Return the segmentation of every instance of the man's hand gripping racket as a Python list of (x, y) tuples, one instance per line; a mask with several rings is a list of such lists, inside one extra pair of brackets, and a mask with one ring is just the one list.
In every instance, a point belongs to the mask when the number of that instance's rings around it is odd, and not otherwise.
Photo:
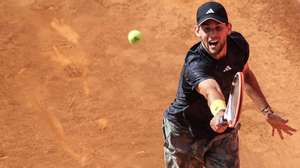
[(239, 122), (243, 97), (243, 88), (244, 82), (243, 73), (241, 72), (237, 72), (239, 73), (236, 73), (232, 82), (231, 90), (229, 96), (226, 109), (225, 111), (221, 111), (216, 114), (216, 116), (212, 119), (211, 123), (218, 123), (218, 128), (213, 129), (217, 132), (220, 133), (224, 132), (227, 128), (227, 127), (231, 128), (235, 128)]
[(243, 93), (244, 79), (243, 74), (242, 72), (238, 72), (234, 77), (234, 78), (232, 82), (231, 90), (229, 96), (225, 113), (223, 118), (221, 118), (222, 121), (220, 122), (227, 122), (227, 123), (230, 128), (234, 128), (239, 122), (241, 111), (242, 102), (243, 98)]

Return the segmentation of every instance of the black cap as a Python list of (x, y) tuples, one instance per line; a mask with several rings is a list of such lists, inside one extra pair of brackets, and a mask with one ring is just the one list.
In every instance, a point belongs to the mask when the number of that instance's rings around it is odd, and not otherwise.
[(199, 25), (206, 21), (206, 20), (211, 19), (215, 20), (216, 21), (224, 23), (228, 23), (228, 19), (226, 10), (225, 9), (222, 4), (221, 4), (217, 2), (207, 2), (200, 6), (197, 11), (197, 22)]

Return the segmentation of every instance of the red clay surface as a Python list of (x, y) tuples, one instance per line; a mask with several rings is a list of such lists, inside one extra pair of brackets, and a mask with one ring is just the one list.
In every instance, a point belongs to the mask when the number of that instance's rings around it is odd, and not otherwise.
[[(50, 0), (0, 0), (0, 158), (0, 168), (78, 168), (82, 167), (93, 168), (163, 168), (161, 121), (163, 112), (174, 98), (179, 75), (185, 54), (190, 46), (197, 41), (193, 33), (193, 26), (195, 22), (195, 10), (203, 1), (173, 0), (154, 0), (150, 1), (126, 0)], [(228, 1), (223, 0), (234, 29), (243, 33), (250, 43), (251, 49), (250, 65), (256, 74), (264, 92), (273, 108), (289, 120), (291, 125), (298, 130), (300, 122), (300, 85), (300, 25), (300, 3), (296, 0), (283, 1), (279, 0), (267, 1), (260, 0)], [(281, 140), (278, 136), (272, 137), (270, 128), (255, 108), (247, 96), (243, 104), (242, 125), (240, 133), (241, 145), (241, 168), (298, 168), (300, 164), (300, 148), (299, 133)], [(127, 32), (133, 29), (140, 29), (144, 34), (144, 40), (134, 46), (127, 43)]]

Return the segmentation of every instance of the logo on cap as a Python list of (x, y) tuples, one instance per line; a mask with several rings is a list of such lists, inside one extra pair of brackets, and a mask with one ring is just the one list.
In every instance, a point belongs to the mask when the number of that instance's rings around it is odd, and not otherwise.
[(211, 8), (205, 13), (208, 14), (215, 13)]

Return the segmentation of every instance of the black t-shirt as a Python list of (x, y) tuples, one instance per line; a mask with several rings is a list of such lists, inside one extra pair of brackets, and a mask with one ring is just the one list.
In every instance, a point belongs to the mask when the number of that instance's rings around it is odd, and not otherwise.
[(249, 55), (249, 46), (247, 42), (241, 34), (237, 32), (232, 32), (227, 39), (227, 55), (218, 61), (209, 55), (200, 42), (191, 47), (187, 54), (180, 77), (179, 84), (177, 91), (176, 98), (165, 112), (165, 117), (179, 126), (189, 127), (194, 135), (201, 138), (202, 137), (211, 138), (217, 135), (209, 126), (210, 121), (213, 116), (210, 111), (205, 97), (198, 93), (195, 89), (199, 83), (207, 79), (214, 79), (218, 82), (227, 102), (233, 78), (236, 73), (242, 71), (244, 66), (247, 62)]

